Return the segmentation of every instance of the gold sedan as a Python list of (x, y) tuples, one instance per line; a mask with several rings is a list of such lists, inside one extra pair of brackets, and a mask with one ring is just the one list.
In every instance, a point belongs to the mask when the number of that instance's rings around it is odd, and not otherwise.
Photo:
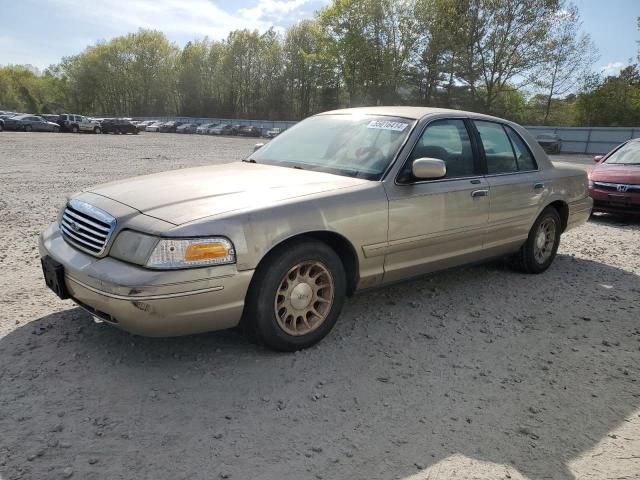
[(337, 320), (346, 297), (355, 292), (438, 270), (497, 257), (509, 257), (516, 268), (529, 273), (543, 273), (554, 260), (562, 232), (586, 222), (592, 209), (586, 175), (581, 169), (555, 168), (539, 145), (521, 126), (498, 118), (460, 111), (410, 107), (375, 107), (325, 112), (302, 121), (256, 151), (243, 162), (160, 173), (98, 186), (72, 196), (56, 221), (39, 238), (45, 283), (62, 298), (70, 298), (100, 320), (134, 333), (153, 336), (184, 335), (242, 325), (255, 339), (274, 349), (288, 351), (309, 347), (327, 335)]

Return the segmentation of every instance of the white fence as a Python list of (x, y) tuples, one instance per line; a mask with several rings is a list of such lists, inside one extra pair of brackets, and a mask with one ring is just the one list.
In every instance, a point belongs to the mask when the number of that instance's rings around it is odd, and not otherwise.
[(616, 146), (630, 139), (640, 137), (640, 127), (619, 128), (615, 127), (558, 127), (526, 126), (527, 130), (535, 137), (540, 134), (545, 133), (550, 133), (557, 134), (560, 138), (562, 142), (561, 153), (567, 153), (594, 154), (602, 154), (606, 153)]

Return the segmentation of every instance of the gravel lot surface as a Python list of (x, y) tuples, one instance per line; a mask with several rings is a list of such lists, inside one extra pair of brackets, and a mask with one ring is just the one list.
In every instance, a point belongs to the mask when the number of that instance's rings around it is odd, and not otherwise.
[[(349, 300), (335, 330), (317, 347), (294, 354), (276, 354), (250, 344), (233, 331), (173, 339), (146, 339), (97, 323), (70, 302), (61, 302), (43, 286), (37, 250), (37, 235), (56, 215), (66, 196), (88, 185), (150, 172), (238, 160), (250, 153), (255, 140), (162, 134), (128, 136), (0, 133), (0, 267), (0, 479), (338, 479), (640, 479), (640, 221), (602, 216), (563, 236), (558, 258), (547, 273), (535, 277), (512, 272), (501, 262), (455, 270), (359, 295)], [(590, 166), (589, 157), (555, 157), (557, 161)]]

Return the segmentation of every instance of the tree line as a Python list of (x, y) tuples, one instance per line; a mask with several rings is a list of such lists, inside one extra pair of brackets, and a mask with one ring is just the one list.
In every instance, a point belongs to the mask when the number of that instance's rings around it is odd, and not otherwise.
[(223, 40), (193, 40), (181, 48), (170, 42), (162, 32), (143, 30), (91, 46), (40, 73), (26, 66), (0, 67), (0, 109), (45, 113), (68, 111), (104, 116), (143, 116), (166, 115), (297, 120), (320, 111), (351, 106), (372, 105), (419, 105), (471, 110), (493, 114), (529, 124), (584, 125), (640, 125), (640, 84), (637, 65), (630, 65), (617, 76), (604, 78), (590, 72), (598, 54), (589, 36), (582, 31), (578, 8), (561, 0), (335, 0), (309, 20), (303, 20), (283, 32), (235, 30)]

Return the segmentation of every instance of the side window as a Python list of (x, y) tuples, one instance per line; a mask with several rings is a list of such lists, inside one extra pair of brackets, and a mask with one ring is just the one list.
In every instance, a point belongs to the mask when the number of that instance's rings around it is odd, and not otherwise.
[(517, 172), (518, 167), (511, 143), (506, 133), (501, 124), (491, 122), (479, 121), (474, 121), (478, 131), (484, 148), (488, 172), (490, 174)]
[(504, 126), (505, 129), (512, 143), (513, 148), (515, 152), (518, 169), (522, 171), (536, 170), (538, 168), (534, 158), (531, 152), (518, 133), (508, 126)]
[(445, 162), (447, 170), (445, 178), (471, 176), (476, 174), (472, 146), (464, 121), (459, 119), (452, 119), (448, 120), (437, 120), (429, 124), (411, 153), (405, 174), (410, 172), (411, 162), (416, 159), (425, 157), (439, 159)]

